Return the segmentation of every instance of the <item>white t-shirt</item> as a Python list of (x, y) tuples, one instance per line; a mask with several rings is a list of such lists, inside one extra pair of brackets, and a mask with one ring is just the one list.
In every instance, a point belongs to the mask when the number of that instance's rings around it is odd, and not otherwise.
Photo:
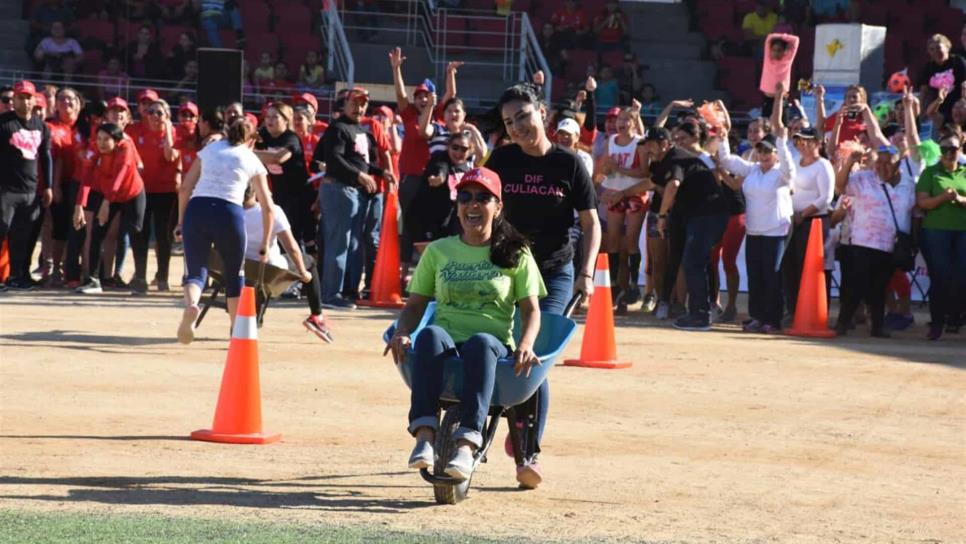
[[(245, 259), (258, 260), (263, 235), (262, 214), (262, 207), (257, 204), (244, 210), (245, 227), (247, 238), (245, 253)], [(274, 217), (271, 239), (268, 245), (269, 263), (274, 266), (285, 269), (289, 268), (288, 260), (282, 255), (277, 240), (277, 235), (292, 228), (283, 210), (277, 205), (273, 205)]]
[[(887, 252), (893, 252), (897, 222), (902, 230), (903, 224), (911, 225), (911, 211), (915, 203), (915, 185), (902, 180), (895, 188), (883, 183), (873, 170), (860, 170), (850, 175), (845, 192), (853, 201), (850, 213), (850, 244)], [(895, 222), (889, 205), (890, 200), (896, 216)], [(889, 199), (885, 199), (888, 191)]]
[[(898, 187), (906, 187), (911, 186), (913, 189), (913, 193), (915, 193), (914, 189), (920, 176), (926, 167), (921, 161), (917, 161), (908, 156), (900, 160), (899, 166), (901, 177)], [(914, 206), (913, 214), (903, 215), (897, 217), (900, 230), (907, 234), (911, 233), (912, 215), (916, 213)]]
[(821, 158), (807, 166), (802, 166), (799, 161), (796, 165), (796, 174), (792, 182), (792, 199), (794, 212), (801, 212), (813, 204), (817, 209), (819, 214), (824, 214), (828, 212), (833, 198), (835, 179), (833, 167), (827, 159)]
[(226, 140), (219, 140), (208, 145), (198, 152), (198, 158), (201, 162), (201, 171), (199, 180), (191, 197), (210, 197), (229, 201), (240, 206), (244, 200), (244, 192), (253, 177), (259, 174), (267, 175), (267, 170), (251, 149), (244, 145), (233, 146)]
[[(613, 135), (607, 139), (607, 154), (617, 163), (617, 167), (623, 169), (630, 169), (637, 165), (637, 145), (640, 138), (633, 135), (628, 144), (624, 145), (617, 144), (617, 139), (618, 135)], [(604, 188), (616, 191), (625, 190), (639, 183), (641, 179), (614, 172), (605, 179), (602, 184)]]

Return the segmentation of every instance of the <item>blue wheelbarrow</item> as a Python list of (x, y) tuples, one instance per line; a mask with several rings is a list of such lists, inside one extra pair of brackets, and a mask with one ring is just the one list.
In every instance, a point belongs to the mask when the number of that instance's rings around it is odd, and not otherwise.
[[(483, 445), (474, 454), (474, 472), (480, 463), (486, 462), (486, 455), (494, 440), (500, 417), (507, 418), (515, 462), (519, 466), (531, 460), (536, 452), (537, 391), (546, 378), (556, 359), (564, 349), (576, 330), (576, 323), (569, 317), (583, 295), (578, 293), (567, 306), (563, 316), (542, 313), (540, 330), (534, 348), (541, 364), (533, 366), (528, 377), (515, 375), (513, 357), (500, 359), (497, 364), (495, 384), (488, 419), (482, 431)], [(445, 464), (455, 453), (457, 446), (453, 436), (459, 426), (461, 416), (459, 395), (463, 387), (463, 360), (455, 356), (444, 361), (443, 391), (439, 404), (444, 413), (434, 443), (436, 457), (432, 473), (427, 469), (420, 469), (421, 477), (434, 486), (435, 501), (440, 504), (455, 504), (466, 498), (473, 477), (463, 481), (455, 480), (444, 473)], [(410, 335), (414, 343), (419, 333), (434, 322), (435, 302), (430, 302), (418, 326)], [(404, 362), (397, 366), (404, 382), (410, 387), (412, 383), (412, 347)], [(516, 312), (513, 336), (519, 341), (521, 330), (520, 313)], [(387, 344), (392, 337), (397, 323), (393, 322), (382, 336)], [(524, 423), (522, 430), (514, 423), (519, 421)]]

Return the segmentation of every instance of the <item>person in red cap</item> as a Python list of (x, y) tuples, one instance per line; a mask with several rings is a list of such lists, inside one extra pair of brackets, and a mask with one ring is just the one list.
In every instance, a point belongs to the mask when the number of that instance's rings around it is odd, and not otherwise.
[(137, 94), (137, 104), (138, 118), (124, 127), (125, 133), (136, 140), (141, 131), (144, 129), (147, 119), (147, 109), (160, 98), (157, 92), (152, 89), (144, 89)]
[[(318, 102), (315, 96), (307, 91), (299, 94), (294, 95), (292, 101), (293, 108), (305, 107), (310, 114), (312, 122), (311, 131), (320, 139), (329, 124), (324, 121), (317, 119), (318, 107)], [(311, 157), (311, 152), (307, 154)]]
[[(517, 376), (528, 376), (532, 365), (537, 364), (534, 343), (540, 327), (539, 298), (547, 294), (539, 269), (526, 240), (505, 218), (500, 177), (493, 170), (478, 168), (466, 173), (457, 186), (457, 214), (461, 227), (461, 234), (437, 240), (427, 246), (409, 282), (409, 297), (385, 353), (391, 352), (397, 365), (412, 356), (411, 402), (408, 431), (417, 439), (408, 463), (410, 468), (422, 469), (434, 466), (434, 438), (439, 426), (439, 400), (443, 384), (440, 358), (455, 350), (463, 360), (464, 378), (460, 396), (461, 416), (460, 425), (454, 435), (458, 448), (445, 467), (445, 474), (460, 481), (469, 479), (480, 460), (478, 453), (483, 444), (482, 430), (490, 407), (498, 359), (514, 355)], [(435, 324), (424, 328), (413, 342), (411, 335), (418, 325), (430, 301), (436, 299)], [(515, 345), (512, 335), (516, 306), (523, 317), (519, 344)]]
[(368, 91), (358, 86), (347, 93), (341, 115), (331, 123), (313, 157), (313, 163), (325, 162), (326, 174), (319, 193), (322, 216), (320, 231), (323, 242), (322, 275), (323, 307), (337, 309), (355, 309), (355, 304), (343, 296), (344, 292), (357, 291), (363, 263), (362, 254), (362, 242), (366, 219), (375, 194), (381, 192), (376, 177), (383, 177), (391, 184), (396, 182), (393, 173), (375, 164), (374, 144), (360, 122), (365, 115), (369, 101)]
[[(401, 68), (406, 59), (400, 48), (396, 47), (389, 54), (389, 61), (392, 69), (398, 110), (402, 118), (404, 127), (404, 136), (399, 166), (400, 184), (400, 207), (404, 216), (416, 191), (424, 168), (429, 159), (428, 139), (419, 129), (419, 116), (430, 104), (430, 95), (436, 91), (425, 82), (415, 87), (411, 102), (407, 94)], [(403, 276), (407, 274), (413, 254), (412, 236), (404, 221), (400, 243), (400, 254)], [(441, 102), (445, 104), (456, 95), (456, 72), (461, 63), (452, 62), (447, 66), (446, 91)]]
[[(46, 206), (52, 201), (53, 162), (51, 157), (49, 129), (42, 119), (33, 114), (37, 91), (30, 81), (20, 81), (14, 84), (13, 110), (0, 115), (0, 239), (7, 238), (10, 257), (10, 275), (5, 287), (13, 289), (32, 289), (35, 285), (29, 273), (29, 263), (32, 250), (30, 242), (34, 222), (39, 216), (41, 205)], [(39, 171), (44, 174), (41, 197), (37, 196)]]
[[(91, 191), (82, 190), (75, 205), (73, 222), (76, 229), (82, 228), (86, 223), (85, 210), (94, 212), (94, 222), (90, 238), (89, 261), (91, 265), (88, 279), (77, 291), (83, 294), (98, 294), (102, 292), (100, 269), (105, 261), (101, 258), (102, 244), (113, 223), (117, 221), (119, 231), (134, 237), (141, 231), (144, 218), (146, 197), (144, 183), (139, 171), (140, 160), (133, 141), (127, 137), (117, 124), (105, 123), (98, 127), (96, 134), (96, 143), (99, 153), (92, 166), (90, 182)], [(144, 275), (145, 260), (135, 259), (136, 277)]]

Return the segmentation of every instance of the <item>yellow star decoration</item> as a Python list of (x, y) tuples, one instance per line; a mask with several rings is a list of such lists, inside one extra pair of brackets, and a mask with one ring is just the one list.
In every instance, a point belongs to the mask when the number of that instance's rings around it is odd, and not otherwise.
[(825, 47), (830, 57), (834, 57), (839, 50), (844, 48), (844, 44), (836, 38), (832, 42), (828, 43)]

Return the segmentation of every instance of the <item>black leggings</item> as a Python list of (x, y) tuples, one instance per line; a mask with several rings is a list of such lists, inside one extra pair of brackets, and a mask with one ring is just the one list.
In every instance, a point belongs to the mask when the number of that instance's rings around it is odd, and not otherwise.
[(894, 270), (892, 253), (860, 246), (851, 246), (848, 255), (849, 265), (847, 269), (849, 274), (848, 289), (842, 293), (840, 312), (838, 318), (839, 325), (846, 325), (851, 322), (860, 302), (864, 301), (867, 306), (873, 332), (881, 332), (883, 327), (886, 288)]
[(155, 250), (157, 261), (157, 277), (167, 282), (168, 277), (172, 243), (172, 236), (177, 210), (178, 197), (177, 193), (148, 193), (146, 197), (143, 228), (138, 235), (132, 235), (131, 239), (136, 271), (135, 277), (142, 280), (146, 280), (147, 260), (152, 224), (156, 245)]
[[(96, 210), (92, 229), (89, 255), (90, 271), (90, 278), (99, 278), (102, 261), (101, 256), (101, 247), (105, 236), (114, 218), (119, 215), (121, 223), (119, 233), (127, 232), (135, 239), (142, 230), (146, 203), (146, 197), (143, 190), (139, 195), (125, 202), (110, 204), (108, 221), (102, 226), (97, 220)], [(135, 276), (143, 279), (145, 272), (135, 260)], [(91, 192), (91, 199), (97, 193)], [(102, 197), (98, 194), (99, 203)], [(93, 208), (98, 209), (100, 204)]]

